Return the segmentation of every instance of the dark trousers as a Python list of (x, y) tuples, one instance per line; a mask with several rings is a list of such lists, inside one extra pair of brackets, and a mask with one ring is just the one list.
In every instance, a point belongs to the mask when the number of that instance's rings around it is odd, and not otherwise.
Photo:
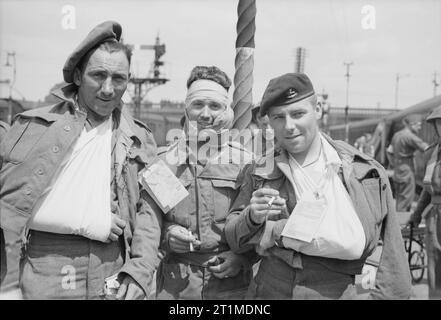
[(295, 269), (290, 266), (281, 260), (277, 258), (269, 256), (262, 259), (258, 272), (251, 285), (247, 295), (247, 299), (289, 300), (305, 300), (350, 299), (356, 298), (355, 275), (351, 275), (335, 272), (328, 269), (324, 266), (306, 259), (302, 259), (303, 269)]
[(244, 299), (246, 293), (252, 276), (252, 270), (242, 270), (234, 277), (220, 279), (215, 277), (204, 264), (195, 265), (194, 262), (183, 261), (182, 259), (177, 260), (172, 257), (166, 257), (161, 263), (157, 272), (156, 279), (157, 300), (239, 300)]
[(3, 231), (0, 227), (0, 249), (1, 257), (0, 264), (1, 262), (0, 271), (0, 286), (3, 281), (7, 273), (6, 253), (5, 244), (5, 240), (3, 232)]
[(414, 173), (410, 166), (402, 164), (397, 168), (395, 170), (394, 183), (395, 181), (396, 206), (396, 210), (400, 212), (401, 211), (409, 211), (412, 203), (415, 197), (415, 190), (416, 186)]
[(426, 250), (428, 258), (428, 271), (429, 293), (429, 299), (441, 299), (441, 243), (440, 245), (441, 237), (441, 205), (434, 205), (434, 209), (427, 215), (426, 220), (427, 233), (426, 236)]

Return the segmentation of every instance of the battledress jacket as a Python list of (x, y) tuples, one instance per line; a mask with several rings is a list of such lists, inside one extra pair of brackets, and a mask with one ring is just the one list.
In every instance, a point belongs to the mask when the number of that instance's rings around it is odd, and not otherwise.
[[(76, 85), (69, 85), (53, 93), (63, 100), (57, 104), (24, 112), (16, 117), (13, 125), (0, 145), (0, 157), (4, 159), (0, 174), (0, 194), (1, 228), (6, 229), (22, 234), (33, 211), (35, 205), (70, 149), (83, 130), (87, 115), (75, 106)], [(126, 113), (121, 104), (113, 113), (112, 145), (111, 184), (111, 211), (126, 221), (127, 225), (124, 231), (124, 265), (120, 271), (128, 274), (148, 293), (153, 274), (159, 263), (158, 254), (161, 230), (160, 221), (150, 206), (140, 195), (141, 190), (137, 174), (156, 156), (156, 144), (149, 128)]]
[[(351, 275), (360, 274), (367, 257), (372, 254), (381, 238), (383, 242), (382, 252), (376, 278), (375, 288), (371, 292), (370, 298), (383, 299), (406, 299), (410, 297), (411, 289), (411, 281), (409, 267), (406, 257), (404, 245), (394, 206), (392, 194), (387, 175), (383, 167), (372, 158), (360, 152), (351, 146), (341, 141), (335, 141), (324, 135), (337, 152), (342, 160), (342, 166), (339, 171), (339, 175), (351, 198), (365, 233), (366, 241), (364, 251), (360, 259), (354, 260), (344, 260), (306, 255), (284, 247), (280, 240), (280, 236), (287, 219), (281, 219), (276, 222), (273, 231), (275, 235), (276, 245), (268, 249), (263, 259), (280, 259), (294, 268), (301, 268), (303, 260), (310, 259), (333, 271)], [(296, 204), (295, 192), (291, 181), (290, 169), (286, 152), (282, 149), (269, 161), (274, 161), (274, 166), (265, 167), (265, 159), (251, 164), (242, 172), (243, 180), (239, 194), (232, 206), (225, 229), (226, 238), (232, 250), (239, 253), (253, 249), (262, 236), (266, 224), (254, 225), (250, 219), (250, 200), (254, 191), (262, 187), (277, 189), (281, 197), (286, 199), (288, 212), (292, 212)]]

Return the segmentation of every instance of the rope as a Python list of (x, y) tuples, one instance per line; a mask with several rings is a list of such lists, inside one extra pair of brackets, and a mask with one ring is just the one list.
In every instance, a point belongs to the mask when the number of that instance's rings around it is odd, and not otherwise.
[(238, 5), (238, 19), (236, 27), (237, 32), (235, 65), (234, 86), (233, 101), (232, 106), (235, 115), (233, 124), (233, 128), (241, 130), (245, 129), (251, 121), (252, 96), (254, 57), (254, 52), (255, 44), (254, 42), (256, 9), (255, 0), (239, 0)]

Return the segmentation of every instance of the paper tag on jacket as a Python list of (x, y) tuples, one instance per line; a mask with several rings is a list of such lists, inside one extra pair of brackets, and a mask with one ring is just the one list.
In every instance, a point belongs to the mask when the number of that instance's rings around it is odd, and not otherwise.
[(296, 205), (287, 222), (282, 232), (281, 236), (292, 238), (310, 243), (316, 235), (318, 231), (324, 216), (326, 207), (326, 200), (322, 197), (317, 197), (312, 194), (307, 194)]
[(140, 172), (139, 177), (140, 182), (164, 213), (169, 211), (185, 198), (189, 195), (189, 194), (185, 187), (165, 163), (164, 161), (157, 159), (147, 168)]

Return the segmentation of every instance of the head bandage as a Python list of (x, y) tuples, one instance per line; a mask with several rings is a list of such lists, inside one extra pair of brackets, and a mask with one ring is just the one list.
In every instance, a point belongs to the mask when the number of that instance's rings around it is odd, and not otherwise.
[(188, 89), (187, 94), (186, 101), (185, 99), (186, 108), (188, 108), (194, 100), (201, 99), (210, 99), (215, 101), (221, 104), (226, 108), (228, 107), (230, 102), (227, 90), (219, 84), (213, 81), (209, 80), (201, 79), (202, 80), (197, 80), (192, 83)]
[[(193, 82), (190, 86), (187, 93), (186, 102), (185, 100), (186, 108), (185, 113), (187, 126), (192, 126), (188, 119), (188, 109), (192, 102), (199, 99), (209, 99), (221, 104), (225, 109), (222, 113), (218, 114), (218, 115), (214, 120), (211, 129), (219, 133), (223, 130), (231, 128), (234, 118), (234, 113), (230, 106), (230, 102), (227, 90), (219, 84), (213, 81), (209, 80), (201, 79)], [(193, 130), (197, 130), (194, 127)]]

